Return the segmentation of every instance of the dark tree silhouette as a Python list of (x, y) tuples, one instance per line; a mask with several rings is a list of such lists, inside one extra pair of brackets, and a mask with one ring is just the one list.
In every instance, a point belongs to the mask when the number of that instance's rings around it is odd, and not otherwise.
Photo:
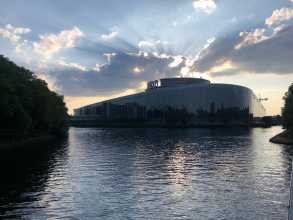
[(18, 66), (4, 57), (0, 55), (0, 129), (3, 131), (9, 131), (13, 134), (16, 133), (23, 136), (38, 133), (42, 133), (61, 134), (66, 130), (68, 117), (67, 113), (67, 109), (63, 100), (63, 97), (49, 90), (45, 81), (38, 79), (34, 73), (22, 67)]
[(292, 134), (293, 126), (293, 84), (291, 84), (291, 85), (283, 98), (285, 103), (284, 104), (284, 108), (282, 109), (283, 123), (284, 128), (291, 131)]

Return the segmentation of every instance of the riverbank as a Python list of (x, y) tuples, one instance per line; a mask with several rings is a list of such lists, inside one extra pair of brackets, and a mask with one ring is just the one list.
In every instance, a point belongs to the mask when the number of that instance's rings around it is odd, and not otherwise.
[(270, 142), (274, 143), (281, 144), (293, 145), (293, 136), (289, 134), (290, 133), (286, 130), (276, 135), (270, 139)]

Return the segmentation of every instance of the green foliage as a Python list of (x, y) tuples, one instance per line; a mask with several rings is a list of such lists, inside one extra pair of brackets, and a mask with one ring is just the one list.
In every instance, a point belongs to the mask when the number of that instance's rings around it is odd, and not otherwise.
[(293, 129), (293, 84), (291, 84), (291, 85), (283, 98), (285, 103), (284, 107), (282, 111), (283, 120), (283, 124), (285, 128), (292, 131)]
[(28, 134), (36, 132), (49, 133), (60, 133), (64, 131), (66, 127), (68, 117), (67, 113), (67, 109), (63, 100), (63, 97), (49, 90), (45, 81), (39, 79), (30, 71), (24, 68), (18, 66), (4, 57), (0, 55), (0, 130), (12, 130), (18, 133), (24, 134)]

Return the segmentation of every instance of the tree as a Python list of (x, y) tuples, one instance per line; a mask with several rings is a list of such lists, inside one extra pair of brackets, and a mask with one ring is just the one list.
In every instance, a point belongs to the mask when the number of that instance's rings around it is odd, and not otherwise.
[(0, 129), (13, 131), (16, 133), (26, 135), (34, 133), (61, 133), (66, 127), (68, 117), (67, 113), (67, 109), (63, 100), (63, 97), (49, 90), (45, 81), (38, 79), (34, 73), (22, 67), (18, 66), (4, 57), (0, 55)]
[(283, 125), (285, 129), (292, 131), (293, 129), (293, 85), (292, 83), (288, 90), (285, 94), (283, 98), (284, 100), (284, 108), (282, 109)]

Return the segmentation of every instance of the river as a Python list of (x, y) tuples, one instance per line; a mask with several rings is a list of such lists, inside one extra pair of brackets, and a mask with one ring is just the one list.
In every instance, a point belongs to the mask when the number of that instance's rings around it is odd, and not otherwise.
[(282, 130), (280, 126), (270, 128), (234, 129), (177, 129), (141, 128), (137, 129), (115, 128), (70, 128), (68, 138), (35, 147), (29, 150), (23, 150), (1, 153), (0, 160), (1, 179), (0, 184), (0, 218), (54, 219), (58, 218), (87, 219), (286, 219), (289, 195), (292, 149), (288, 146), (270, 143), (268, 139)]

